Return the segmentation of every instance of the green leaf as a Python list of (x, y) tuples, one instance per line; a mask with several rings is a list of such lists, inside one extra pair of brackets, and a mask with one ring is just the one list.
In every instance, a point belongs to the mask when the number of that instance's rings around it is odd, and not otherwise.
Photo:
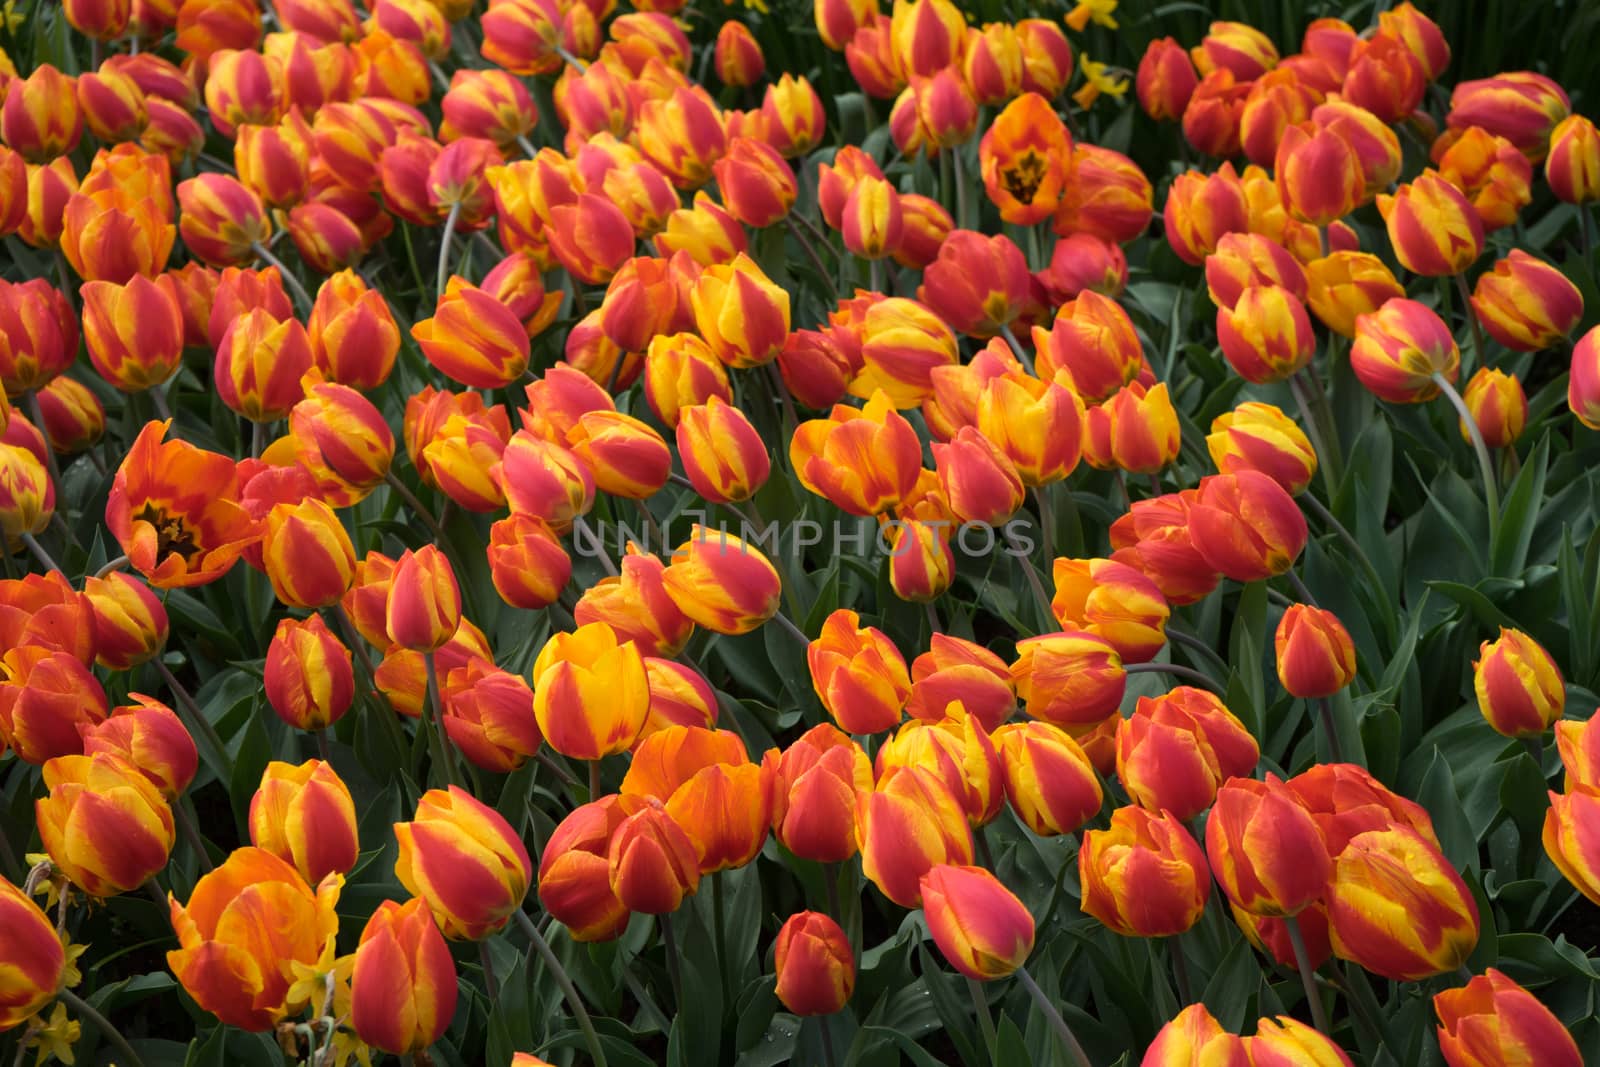
[(1466, 869), (1476, 873), (1479, 865), (1477, 841), (1466, 818), (1450, 764), (1436, 748), (1416, 798), (1428, 811), (1434, 822), (1434, 827), (1445, 855), (1458, 870)]
[(1527, 562), (1528, 551), (1540, 513), (1549, 461), (1549, 437), (1547, 433), (1535, 447), (1506, 494), (1502, 506), (1501, 520), (1490, 550), (1490, 574), (1516, 576), (1522, 572)]

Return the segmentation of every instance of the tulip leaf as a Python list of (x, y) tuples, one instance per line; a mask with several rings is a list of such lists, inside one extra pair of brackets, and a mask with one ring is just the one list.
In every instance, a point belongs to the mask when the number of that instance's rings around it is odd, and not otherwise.
[(1466, 817), (1450, 764), (1439, 749), (1435, 748), (1427, 770), (1415, 799), (1430, 813), (1443, 853), (1457, 870), (1467, 869), (1476, 872), (1479, 864), (1477, 842)]
[[(1261, 983), (1261, 972), (1254, 950), (1247, 940), (1240, 938), (1234, 942), (1217, 966), (1205, 988), (1200, 999), (1227, 1029), (1237, 1032), (1245, 1023)], [(1213, 900), (1211, 907), (1217, 907), (1220, 901)]]
[(1569, 653), (1574, 679), (1586, 683), (1593, 678), (1596, 651), (1594, 647), (1594, 616), (1591, 610), (1591, 598), (1583, 586), (1584, 572), (1574, 545), (1571, 525), (1563, 524), (1557, 568), (1565, 611)]
[(944, 970), (928, 948), (926, 941), (918, 944), (918, 956), (923, 981), (943, 1024), (947, 1035), (955, 1046), (963, 1062), (974, 1067), (980, 1067), (987, 1061), (975, 1037), (975, 1024), (969, 999), (957, 991), (961, 980)]
[(1543, 501), (1549, 458), (1549, 435), (1545, 434), (1535, 447), (1505, 494), (1500, 521), (1490, 553), (1490, 574), (1516, 576), (1526, 567), (1528, 552)]
[[(891, 1043), (897, 1047), (907, 1060), (916, 1067), (948, 1067), (945, 1063), (921, 1047), (909, 1036), (899, 1031), (887, 1027), (869, 1026), (859, 1030), (858, 1044), (869, 1036), (875, 1043), (884, 1042)], [(1027, 1059), (1019, 1059), (1016, 1063), (1026, 1063)], [(740, 1067), (746, 1067), (741, 1063)]]
[(801, 1020), (792, 1015), (781, 1013), (774, 1015), (756, 1046), (742, 1053), (735, 1063), (735, 1067), (773, 1067), (790, 1062), (794, 1054), (797, 1037), (801, 1028)]

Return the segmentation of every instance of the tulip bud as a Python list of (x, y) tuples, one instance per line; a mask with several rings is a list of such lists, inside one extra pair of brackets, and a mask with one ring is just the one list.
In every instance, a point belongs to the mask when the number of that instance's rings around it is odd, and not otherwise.
[(1365, 176), (1354, 147), (1333, 128), (1309, 129), (1299, 126), (1292, 126), (1285, 130), (1277, 149), (1274, 166), (1278, 188), (1291, 217), (1315, 226), (1324, 227), (1347, 214), (1363, 201), (1365, 190)]
[(268, 763), (250, 805), (248, 822), (252, 844), (293, 865), (308, 885), (316, 885), (330, 873), (346, 874), (355, 866), (359, 851), (356, 812), (351, 792), (330, 764), (314, 759), (298, 765), (275, 761)]
[(690, 538), (676, 549), (663, 579), (667, 592), (682, 612), (694, 622), (714, 632), (733, 635), (751, 632), (776, 614), (783, 591), (777, 570), (763, 554), (736, 537), (720, 532), (714, 538), (711, 531), (697, 524), (691, 529)]
[(1592, 829), (1600, 815), (1600, 794), (1581, 787), (1577, 790), (1563, 794), (1549, 793), (1550, 807), (1544, 822), (1542, 838), (1546, 853), (1565, 879), (1591, 901), (1600, 901), (1600, 852), (1596, 849)]
[(318, 615), (313, 614), (304, 620), (284, 619), (279, 622), (269, 647), (264, 672), (264, 686), (268, 702), (281, 719), (293, 727), (310, 731), (321, 730), (339, 720), (352, 704), (355, 690), (351, 651), (329, 630)]
[(457, 998), (456, 971), (448, 946), (424, 900), (415, 898), (401, 905), (392, 900), (383, 900), (362, 931), (351, 974), (350, 1024), (364, 1044), (401, 1056), (426, 1049), (442, 1037), (453, 1016)]
[(705, 404), (681, 408), (676, 434), (680, 458), (697, 493), (714, 504), (746, 500), (765, 483), (770, 472), (770, 458), (761, 437), (740, 410), (712, 395)]
[(1290, 569), (1304, 547), (1308, 535), (1304, 516), (1290, 495), (1273, 479), (1253, 470), (1204, 478), (1189, 516), (1189, 527), (1194, 546), (1210, 567), (1239, 582), (1260, 581)]
[(427, 652), (439, 648), (455, 633), (461, 622), (461, 598), (455, 575), (449, 562), (435, 546), (426, 545), (414, 552), (407, 550), (395, 564), (389, 585), (385, 613), (387, 635), (392, 642), (404, 648)]
[(1025, 491), (1021, 478), (1007, 456), (973, 426), (962, 427), (950, 443), (935, 442), (932, 446), (940, 484), (955, 517), (964, 523), (978, 523), (996, 526), (1003, 524), (1021, 506)]
[(1560, 86), (1546, 76), (1526, 71), (1501, 73), (1489, 78), (1459, 82), (1452, 91), (1450, 110), (1445, 120), (1451, 129), (1479, 127), (1492, 134), (1506, 138), (1536, 164), (1545, 160), (1556, 125), (1570, 114), (1570, 100)]
[(118, 571), (103, 577), (91, 576), (85, 580), (84, 594), (92, 611), (96, 663), (111, 670), (127, 670), (155, 656), (165, 645), (169, 629), (167, 613), (160, 599), (144, 584), (132, 575)]
[(1453, 335), (1441, 318), (1428, 307), (1410, 299), (1395, 297), (1374, 311), (1356, 317), (1355, 339), (1350, 352), (1352, 369), (1365, 387), (1381, 399), (1394, 403), (1421, 403), (1439, 396), (1440, 388), (1433, 379), (1436, 374), (1453, 383), (1459, 371), (1460, 356)]
[(1582, 424), (1591, 429), (1600, 429), (1600, 329), (1591, 329), (1573, 346), (1567, 399), (1569, 408)]
[(973, 857), (973, 837), (960, 802), (936, 775), (917, 767), (901, 767), (880, 779), (874, 792), (858, 794), (857, 816), (860, 832), (863, 873), (886, 897), (902, 907), (913, 908), (922, 905), (921, 877), (939, 864), (970, 865)]
[(1147, 390), (1137, 381), (1120, 390), (1105, 403), (1086, 412), (1082, 444), (1084, 460), (1101, 469), (1120, 469), (1130, 473), (1154, 473), (1176, 460), (1181, 446), (1181, 428), (1165, 382)]
[(772, 283), (754, 262), (741, 253), (730, 264), (718, 264), (707, 267), (693, 287), (691, 298), (696, 327), (714, 353), (730, 368), (747, 368), (771, 361), (783, 347), (790, 329), (789, 293)]
[(989, 237), (973, 231), (955, 230), (946, 237), (934, 262), (928, 265), (917, 297), (957, 331), (978, 338), (992, 337), (1024, 311), (1031, 282), (1026, 263), (1019, 248), (1005, 235)]
[(1186, 140), (1202, 155), (1224, 159), (1237, 155), (1241, 150), (1241, 123), (1244, 106), (1252, 87), (1250, 80), (1242, 82), (1229, 70), (1218, 68), (1206, 73), (1199, 81), (1182, 116), (1181, 126)]
[(1085, 832), (1078, 857), (1079, 880), (1082, 887), (1081, 909), (1124, 937), (1171, 937), (1190, 929), (1200, 917), (1211, 892), (1211, 878), (1204, 852), (1180, 821), (1171, 814), (1154, 815), (1144, 809), (1130, 806), (1112, 811), (1109, 829)]
[(1277, 286), (1303, 300), (1306, 294), (1306, 275), (1300, 264), (1288, 250), (1273, 240), (1257, 233), (1229, 233), (1220, 239), (1214, 252), (1206, 257), (1204, 265), (1209, 296), (1219, 309), (1233, 309), (1245, 291), (1253, 287)]
[(1326, 1064), (1330, 1067), (1353, 1067), (1350, 1058), (1329, 1038), (1310, 1026), (1286, 1015), (1258, 1020), (1257, 1034), (1242, 1041), (1252, 1067), (1297, 1067), (1306, 1063)]
[(1095, 635), (1113, 646), (1125, 663), (1150, 660), (1166, 643), (1165, 624), (1171, 609), (1154, 584), (1132, 567), (1106, 559), (1057, 559), (1053, 563), (1054, 596), (1051, 603), (1052, 613), (1064, 629), (1079, 630)]
[(1049, 331), (1034, 326), (1034, 341), (1038, 354), (1040, 377), (1057, 378), (1065, 373), (1067, 385), (1086, 403), (1102, 402), (1135, 379), (1142, 362), (1142, 349), (1130, 317), (1118, 303), (1090, 290), (1060, 308)]
[(1378, 32), (1357, 42), (1351, 50), (1348, 69), (1341, 87), (1342, 94), (1350, 103), (1368, 110), (1386, 122), (1393, 123), (1405, 119), (1417, 109), (1427, 88), (1426, 73), (1417, 57), (1401, 38), (1380, 28)]
[(1256, 915), (1293, 916), (1322, 894), (1332, 867), (1322, 830), (1296, 796), (1276, 776), (1269, 774), (1265, 782), (1256, 779), (1232, 778), (1219, 789), (1206, 825), (1206, 851), (1219, 885), (1235, 906)]
[(175, 838), (173, 815), (157, 786), (132, 765), (108, 751), (90, 755), (64, 755), (45, 762), (43, 776), (49, 795), (36, 801), (36, 820), (42, 844), (53, 864), (87, 895), (104, 898), (139, 888), (166, 866)]
[(355, 565), (354, 548), (341, 521), (329, 506), (321, 500), (307, 499), (296, 505), (276, 504), (267, 516), (263, 544), (263, 563), (278, 598), (287, 606), (316, 609), (337, 603), (353, 581)]
[(305, 394), (300, 379), (311, 366), (311, 349), (304, 327), (295, 319), (275, 320), (269, 312), (257, 307), (240, 315), (226, 330), (217, 349), (213, 379), (219, 396), (231, 410), (256, 423), (267, 423), (283, 419)]
[(183, 723), (169, 707), (141, 694), (129, 694), (139, 703), (116, 708), (110, 717), (97, 725), (82, 730), (84, 755), (89, 756), (105, 753), (117, 756), (144, 775), (171, 802), (188, 788), (198, 770), (198, 753), (195, 743)]
[(9, 79), (8, 91), (0, 108), (0, 140), (21, 154), (29, 163), (45, 163), (74, 150), (82, 134), (82, 117), (75, 90), (75, 80), (48, 63), (42, 63), (25, 78), (15, 77)]
[(1206, 442), (1213, 461), (1222, 474), (1251, 470), (1265, 474), (1296, 497), (1308, 487), (1317, 470), (1317, 458), (1308, 439), (1297, 423), (1274, 405), (1248, 400), (1231, 411), (1223, 413), (1213, 420)]
[(1217, 332), (1222, 352), (1232, 368), (1249, 382), (1260, 384), (1287, 379), (1311, 362), (1316, 346), (1316, 338), (1304, 306), (1289, 290), (1274, 285), (1248, 287), (1240, 295), (1232, 310), (1218, 307)]
[[(1487, 448), (1511, 447), (1521, 435), (1528, 417), (1528, 403), (1520, 381), (1515, 376), (1487, 367), (1479, 367), (1463, 391), (1463, 400)], [(1470, 445), (1472, 441), (1470, 429), (1464, 420), (1457, 420), (1462, 436)]]
[(105, 411), (97, 395), (84, 384), (72, 378), (61, 376), (49, 382), (36, 396), (44, 433), (49, 446), (58, 456), (72, 456), (88, 450), (104, 436), (106, 418)]
[(511, 913), (520, 908), (533, 874), (531, 861), (518, 835), (500, 814), (453, 784), (446, 790), (430, 790), (420, 798), (414, 821), (393, 824), (399, 850), (394, 872), (406, 889), (426, 902), (442, 932), (452, 939), (479, 940), (503, 928)]
[(603, 578), (581, 596), (572, 612), (578, 624), (605, 623), (614, 631), (618, 641), (637, 645), (643, 655), (676, 656), (693, 633), (693, 624), (666, 593), (663, 580), (665, 568), (657, 556), (639, 551), (630, 541), (621, 564), (621, 575)]
[(1469, 957), (1479, 938), (1478, 906), (1463, 880), (1438, 849), (1412, 829), (1398, 826), (1389, 829), (1369, 831), (1354, 836), (1335, 860), (1326, 896), (1334, 954), (1394, 981), (1415, 981), (1458, 968)]
[(820, 912), (804, 911), (790, 916), (781, 927), (774, 944), (774, 968), (777, 980), (776, 995), (787, 1010), (802, 1017), (830, 1015), (840, 1010), (849, 1001), (855, 985), (856, 967), (853, 951), (845, 933), (835, 920)]
[(1285, 690), (1292, 695), (1306, 699), (1327, 697), (1349, 685), (1356, 673), (1355, 652), (1348, 632), (1332, 612), (1302, 604), (1294, 604), (1287, 609), (1276, 630), (1275, 645), (1278, 676)]
[(184, 322), (175, 286), (167, 279), (152, 280), (137, 274), (125, 286), (103, 281), (89, 281), (80, 288), (83, 302), (83, 333), (91, 363), (107, 382), (126, 392), (137, 392), (165, 382), (178, 367), (184, 345)]
[(829, 713), (843, 729), (852, 734), (872, 734), (893, 728), (898, 722), (911, 684), (904, 659), (887, 636), (874, 627), (861, 627), (856, 612), (841, 608), (827, 617), (818, 638), (810, 643), (807, 656), (815, 691)]
[(1583, 298), (1577, 287), (1558, 269), (1516, 248), (1505, 258), (1497, 261), (1492, 270), (1479, 276), (1471, 301), (1472, 310), (1490, 336), (1514, 351), (1531, 352), (1556, 346), (1567, 338), (1583, 317)]
[(103, 69), (78, 76), (75, 88), (85, 124), (91, 134), (104, 143), (111, 144), (138, 139), (149, 121), (145, 95), (133, 78), (114, 69)]
[(693, 843), (682, 828), (660, 807), (646, 806), (623, 819), (612, 832), (607, 857), (611, 890), (627, 910), (656, 915), (670, 913), (678, 908), (686, 896), (696, 891), (700, 880), (700, 870)]
[(1545, 162), (1545, 175), (1553, 193), (1562, 201), (1583, 206), (1600, 198), (1600, 133), (1590, 119), (1579, 115), (1570, 115), (1559, 122), (1550, 133), (1549, 152)]
[(618, 936), (627, 925), (631, 914), (612, 891), (606, 854), (614, 831), (624, 819), (648, 804), (642, 797), (611, 795), (575, 808), (554, 830), (544, 850), (539, 871), (538, 893), (543, 907), (567, 927), (574, 940), (582, 942), (606, 941)]
[(1562, 716), (1565, 703), (1565, 684), (1558, 666), (1546, 650), (1524, 632), (1501, 627), (1497, 641), (1481, 643), (1478, 658), (1474, 663), (1474, 687), (1481, 711), (1491, 727), (1507, 737), (1528, 737), (1542, 735)]
[(1454, 185), (1470, 200), (1482, 223), (1486, 233), (1513, 224), (1521, 208), (1531, 201), (1532, 165), (1510, 142), (1474, 127), (1458, 133), (1447, 133), (1435, 142), (1431, 155), (1442, 177)]
[(1017, 641), (1017, 659), (1010, 667), (1011, 679), (1028, 715), (1066, 728), (1098, 724), (1119, 707), (1127, 681), (1119, 655), (1109, 643), (1094, 635), (1075, 631), (1065, 631)]

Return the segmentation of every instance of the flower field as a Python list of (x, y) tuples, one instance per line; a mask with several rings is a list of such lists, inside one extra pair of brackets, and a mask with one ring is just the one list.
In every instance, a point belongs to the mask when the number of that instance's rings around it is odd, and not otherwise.
[(793, 0), (7, 0), (0, 33), (0, 1065), (557, 1067), (1580, 1067), (1600, 1061), (1600, 287), (1593, 212), (1600, 195), (1600, 10), (1574, 3), (1358, 4)]

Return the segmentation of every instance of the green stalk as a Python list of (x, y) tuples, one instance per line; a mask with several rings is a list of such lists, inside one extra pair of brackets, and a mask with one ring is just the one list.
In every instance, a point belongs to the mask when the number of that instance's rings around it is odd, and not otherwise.
[(1434, 382), (1453, 405), (1467, 430), (1475, 450), (1485, 491), (1489, 525), (1489, 539), (1491, 546), (1496, 542), (1500, 520), (1500, 509), (1498, 487), (1491, 457), (1480, 430), (1460, 394), (1442, 374), (1435, 372), (1432, 376)]
[(1030, 995), (1050, 1026), (1067, 1050), (1072, 1061), (1078, 1067), (1092, 1067), (1087, 1054), (1060, 1012), (1039, 987), (1025, 967), (1019, 967), (1015, 974)]
[(520, 908), (513, 912), (513, 916), (529, 938), (533, 948), (539, 955), (551, 972), (569, 1005), (585, 1039), (594, 1067), (607, 1067), (606, 1057), (593, 1023), (570, 977), (546, 940), (529, 917)]

